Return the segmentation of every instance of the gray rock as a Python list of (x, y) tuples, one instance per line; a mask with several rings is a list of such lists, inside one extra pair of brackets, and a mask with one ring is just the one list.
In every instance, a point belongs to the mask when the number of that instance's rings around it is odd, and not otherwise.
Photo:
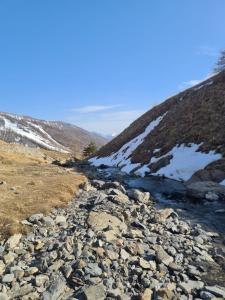
[(7, 240), (5, 245), (7, 249), (14, 249), (19, 243), (21, 239), (22, 235), (23, 234), (15, 234), (12, 236)]
[(35, 278), (35, 282), (36, 286), (40, 287), (38, 286), (43, 286), (46, 282), (47, 281), (49, 280), (48, 276), (43, 274), (39, 274), (41, 275), (37, 275)]
[(147, 204), (149, 202), (150, 198), (150, 193), (148, 192), (141, 192), (140, 190), (136, 189), (130, 189), (132, 190), (128, 190), (128, 196), (133, 199), (137, 201), (142, 203), (146, 203)]
[(222, 297), (225, 298), (225, 289), (224, 287), (216, 286), (205, 286), (205, 290), (213, 294), (218, 297)]
[(221, 195), (225, 196), (225, 186), (223, 186), (215, 182), (209, 181), (199, 181), (193, 183), (187, 184), (187, 195), (198, 199), (205, 199), (207, 194), (208, 199), (216, 198), (218, 197), (215, 197)]
[(35, 214), (29, 217), (29, 221), (32, 223), (35, 223), (41, 220), (43, 220), (41, 219), (45, 216), (41, 213), (37, 214)]
[(106, 184), (105, 182), (101, 188), (106, 190), (107, 189), (116, 189), (118, 190), (124, 194), (126, 194), (126, 189), (118, 182), (107, 182)]
[(102, 269), (99, 267), (97, 263), (90, 263), (85, 267), (85, 271), (86, 273), (91, 275), (92, 276), (101, 276), (102, 272)]
[(0, 292), (0, 300), (8, 300), (9, 298), (6, 293), (4, 293)]
[(201, 291), (200, 294), (201, 299), (206, 300), (210, 300), (216, 297), (215, 296), (215, 295), (209, 292), (205, 291)]
[(121, 249), (120, 253), (120, 257), (124, 260), (127, 260), (130, 256), (130, 255), (126, 250), (122, 249)]
[(65, 280), (61, 277), (58, 277), (43, 294), (43, 300), (53, 300), (66, 299), (63, 296), (67, 288)]
[(63, 226), (67, 225), (67, 220), (65, 216), (60, 215), (56, 217), (55, 222), (58, 226), (59, 225)]
[(155, 245), (156, 257), (157, 261), (160, 263), (162, 263), (168, 266), (169, 264), (173, 262), (173, 260), (174, 260), (172, 256), (169, 256), (167, 252), (161, 247), (163, 246)]
[(198, 289), (196, 290), (201, 289), (204, 287), (204, 283), (200, 281), (187, 280), (189, 281), (185, 282), (181, 282), (178, 284), (180, 288), (185, 292), (183, 293), (190, 294), (193, 290)]
[(4, 273), (5, 269), (5, 264), (1, 259), (0, 262), (0, 275), (2, 275)]
[(86, 287), (83, 291), (84, 297), (85, 300), (104, 300), (106, 295), (104, 287), (102, 284), (98, 284), (98, 285)]
[(4, 283), (11, 283), (14, 279), (14, 274), (7, 274), (3, 276), (2, 281)]
[(43, 218), (42, 222), (45, 226), (50, 227), (55, 225), (55, 224), (54, 220), (49, 216), (47, 216)]

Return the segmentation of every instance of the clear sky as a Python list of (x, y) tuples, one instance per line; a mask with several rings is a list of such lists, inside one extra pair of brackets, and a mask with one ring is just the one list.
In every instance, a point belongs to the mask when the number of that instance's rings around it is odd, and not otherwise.
[(211, 72), (220, 50), (225, 48), (225, 0), (156, 0), (36, 0), (0, 0), (0, 110), (50, 120), (62, 120), (76, 124), (89, 130), (109, 134), (118, 133), (132, 121), (155, 104), (204, 78)]

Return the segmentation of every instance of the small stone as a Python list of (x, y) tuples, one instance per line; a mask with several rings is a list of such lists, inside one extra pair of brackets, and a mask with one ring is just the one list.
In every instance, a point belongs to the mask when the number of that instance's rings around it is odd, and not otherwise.
[(200, 281), (187, 280), (189, 281), (185, 282), (181, 282), (178, 284), (181, 289), (188, 295), (189, 294), (195, 289), (202, 289), (204, 287), (204, 283)]
[(215, 299), (215, 295), (209, 292), (205, 291), (201, 291), (200, 294), (201, 299), (206, 300), (210, 300)]
[(55, 223), (58, 225), (64, 226), (67, 225), (67, 220), (65, 216), (57, 216), (55, 220)]
[(105, 250), (103, 248), (99, 247), (95, 249), (96, 254), (100, 257), (103, 258), (105, 253)]
[(157, 212), (156, 219), (157, 222), (163, 222), (172, 215), (177, 216), (176, 212), (171, 208), (165, 208), (167, 209), (162, 209)]
[(151, 269), (151, 267), (149, 263), (149, 262), (142, 258), (139, 258), (139, 264), (141, 268), (146, 269)]
[(137, 189), (133, 189), (128, 191), (128, 196), (139, 202), (147, 204), (149, 202), (150, 198), (150, 193), (148, 192), (141, 192), (141, 191)]
[(4, 283), (11, 283), (14, 279), (14, 274), (7, 274), (3, 276), (2, 281)]
[[(64, 294), (67, 288), (66, 283), (63, 277), (61, 276), (60, 276), (54, 280), (48, 288), (43, 294), (43, 298), (40, 299), (47, 300), (54, 300), (65, 299)], [(68, 299), (68, 297), (66, 297), (67, 299)], [(73, 299), (71, 298), (69, 298), (69, 299)]]
[(104, 300), (105, 298), (105, 293), (104, 286), (102, 284), (98, 284), (100, 285), (90, 286), (86, 288), (85, 288), (83, 292), (86, 300)]
[(162, 263), (166, 265), (167, 267), (172, 261), (173, 263), (173, 257), (168, 255), (166, 251), (161, 247), (163, 246), (157, 245), (156, 245), (155, 249), (156, 253), (156, 257), (159, 263)]
[(32, 223), (35, 223), (41, 220), (43, 220), (41, 219), (45, 216), (41, 213), (37, 214), (35, 214), (29, 217), (29, 221)]
[(101, 276), (102, 274), (102, 270), (98, 265), (97, 263), (90, 263), (85, 267), (85, 271), (86, 273), (91, 275), (92, 276)]
[(0, 300), (8, 300), (9, 298), (6, 293), (0, 292)]
[(121, 249), (120, 253), (120, 257), (124, 260), (127, 260), (130, 256), (130, 255), (126, 250), (122, 249)]
[(7, 240), (5, 245), (7, 249), (14, 249), (19, 243), (21, 239), (22, 235), (20, 234), (15, 234), (12, 236)]
[(64, 266), (63, 269), (63, 273), (66, 278), (70, 278), (69, 277), (71, 274), (73, 270), (71, 266), (69, 264), (68, 266)]
[(164, 300), (172, 300), (174, 295), (172, 291), (167, 288), (162, 288), (158, 290), (158, 296), (162, 298)]
[(117, 235), (115, 231), (113, 230), (109, 230), (104, 232), (103, 231), (102, 235), (107, 242), (115, 241), (117, 239)]
[(41, 286), (45, 284), (45, 282), (49, 280), (48, 276), (47, 275), (39, 274), (41, 275), (37, 275), (35, 279), (35, 282), (36, 286)]
[(107, 256), (111, 259), (109, 260), (117, 260), (119, 258), (119, 254), (114, 251), (110, 250), (107, 250), (106, 252)]
[(37, 267), (31, 267), (25, 271), (25, 275), (28, 276), (35, 274), (39, 271)]
[(147, 288), (143, 293), (139, 295), (139, 300), (151, 300), (153, 293), (153, 291), (151, 289)]
[(181, 271), (182, 269), (183, 268), (179, 265), (173, 262), (171, 262), (168, 266), (171, 270), (176, 271)]
[(5, 269), (5, 264), (1, 259), (0, 262), (0, 275), (2, 275), (4, 273)]
[(223, 297), (225, 300), (225, 289), (224, 287), (216, 286), (205, 286), (205, 290), (213, 294), (218, 297)]
[(44, 243), (42, 240), (38, 240), (34, 242), (34, 249), (36, 250), (40, 250), (42, 247), (43, 249)]
[(3, 256), (4, 263), (7, 265), (11, 263), (15, 260), (16, 255), (14, 253), (10, 252), (9, 253)]
[(126, 224), (124, 223), (116, 217), (112, 215), (105, 212), (91, 212), (89, 215), (88, 221), (87, 221), (89, 226), (95, 231), (101, 231), (108, 228), (109, 227), (113, 228), (115, 230), (126, 230), (127, 228)]
[(54, 220), (49, 216), (47, 216), (43, 218), (42, 222), (45, 226), (50, 227), (54, 226), (55, 224)]

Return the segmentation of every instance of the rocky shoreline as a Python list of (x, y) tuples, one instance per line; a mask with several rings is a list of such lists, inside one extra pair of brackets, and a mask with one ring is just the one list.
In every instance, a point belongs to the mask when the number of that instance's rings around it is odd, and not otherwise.
[(134, 189), (127, 189), (118, 182), (107, 182), (100, 180), (90, 180), (81, 187), (79, 195), (67, 208), (54, 209), (47, 217), (39, 213), (22, 222), (31, 228), (31, 233), (26, 236), (18, 234), (0, 243), (0, 300), (13, 299), (31, 300), (36, 299), (52, 300), (65, 299), (85, 299), (92, 300), (119, 299), (123, 300), (134, 299), (146, 300), (153, 299), (179, 299), (183, 300), (196, 299), (225, 299), (225, 254), (217, 233), (204, 231), (200, 225), (192, 225), (182, 219), (172, 208), (157, 210), (154, 205), (154, 200), (149, 193)]

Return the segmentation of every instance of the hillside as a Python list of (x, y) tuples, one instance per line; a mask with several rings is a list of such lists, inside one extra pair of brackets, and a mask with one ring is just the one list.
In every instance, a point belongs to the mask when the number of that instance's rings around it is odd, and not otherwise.
[(174, 179), (186, 181), (194, 177), (202, 178), (219, 182), (225, 179), (225, 133), (224, 129), (225, 123), (225, 72), (221, 72), (195, 86), (180, 93), (166, 100), (166, 101), (150, 110), (135, 121), (118, 136), (109, 143), (100, 149), (96, 156), (89, 161), (97, 166), (104, 164), (110, 166), (118, 166), (124, 171), (128, 173), (132, 172), (138, 175), (144, 176), (148, 174), (164, 176)]
[(106, 139), (96, 134), (87, 131), (81, 128), (74, 125), (58, 121), (48, 121), (40, 120), (29, 117), (15, 115), (1, 112), (0, 115), (0, 139), (7, 142), (14, 143), (18, 143), (30, 146), (38, 146), (49, 150), (53, 150), (61, 152), (73, 152), (77, 154), (81, 152), (83, 148), (93, 141), (99, 147), (106, 143)]

